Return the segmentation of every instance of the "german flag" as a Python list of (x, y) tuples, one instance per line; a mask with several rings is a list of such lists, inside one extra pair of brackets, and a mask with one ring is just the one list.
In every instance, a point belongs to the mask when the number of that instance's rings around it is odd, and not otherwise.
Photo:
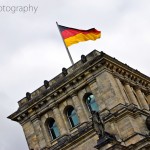
[(60, 31), (65, 43), (67, 47), (71, 46), (73, 44), (77, 44), (75, 43), (91, 40), (95, 40), (101, 37), (101, 31), (99, 31), (94, 28), (93, 28), (86, 30), (82, 30), (73, 28), (67, 27), (60, 25), (58, 25)]

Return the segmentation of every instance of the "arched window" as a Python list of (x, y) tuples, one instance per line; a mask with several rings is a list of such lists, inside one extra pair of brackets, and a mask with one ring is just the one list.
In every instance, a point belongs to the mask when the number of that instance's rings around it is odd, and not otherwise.
[(67, 116), (69, 121), (71, 125), (71, 127), (75, 127), (78, 123), (79, 125), (79, 122), (78, 117), (74, 108), (70, 106), (67, 110)]
[(56, 123), (54, 119), (52, 117), (48, 122), (48, 127), (50, 134), (53, 140), (54, 139), (55, 139), (60, 136), (60, 133)]
[(95, 98), (93, 94), (89, 93), (89, 95), (88, 93), (86, 97), (85, 100), (86, 98), (86, 103), (90, 111), (99, 111), (99, 108), (95, 100)]

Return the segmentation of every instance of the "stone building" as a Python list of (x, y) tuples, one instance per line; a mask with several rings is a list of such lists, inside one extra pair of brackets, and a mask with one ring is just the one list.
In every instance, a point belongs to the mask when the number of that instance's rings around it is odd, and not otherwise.
[[(27, 92), (25, 97), (18, 102), (19, 106), (18, 110), (9, 116), (8, 118), (19, 123), (22, 127), (30, 150), (97, 150), (95, 149), (104, 150), (117, 150), (121, 149), (132, 150), (150, 150), (150, 138), (149, 133), (150, 123), (149, 118), (150, 114), (149, 110), (150, 100), (150, 78), (147, 76), (112, 57), (102, 52), (95, 50), (86, 56), (82, 55), (81, 60), (76, 63), (67, 69), (63, 68), (61, 73), (49, 81), (45, 80), (43, 85), (32, 93)], [(97, 111), (104, 120), (105, 130), (116, 138), (116, 141), (111, 142), (111, 141), (97, 147), (95, 147), (97, 144), (98, 136), (93, 128), (91, 118), (91, 110)]]

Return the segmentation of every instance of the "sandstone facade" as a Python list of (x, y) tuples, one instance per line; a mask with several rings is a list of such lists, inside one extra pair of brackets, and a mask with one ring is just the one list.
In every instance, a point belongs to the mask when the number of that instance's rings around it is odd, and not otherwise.
[[(145, 121), (150, 114), (149, 110), (150, 100), (150, 78), (138, 71), (128, 66), (102, 52), (94, 51), (87, 55), (84, 60), (81, 60), (69, 68), (67, 69), (51, 80), (44, 82), (45, 84), (30, 94), (29, 92), (27, 96), (18, 102), (19, 106), (18, 110), (8, 117), (9, 118), (20, 123), (22, 127), (30, 150), (95, 150), (94, 146), (97, 144), (98, 137), (93, 129), (91, 119), (91, 114), (86, 102), (86, 95), (90, 94), (94, 95), (100, 114), (103, 118), (105, 123), (105, 128), (108, 133), (113, 134), (118, 141), (114, 143), (109, 143), (99, 149), (101, 150), (112, 149), (146, 150), (150, 149), (150, 139), (149, 132), (146, 126)], [(67, 112), (68, 108), (74, 108), (79, 121), (78, 125), (72, 126), (68, 119)], [(49, 121), (53, 119), (55, 121), (59, 131), (59, 136), (55, 138), (48, 127)]]

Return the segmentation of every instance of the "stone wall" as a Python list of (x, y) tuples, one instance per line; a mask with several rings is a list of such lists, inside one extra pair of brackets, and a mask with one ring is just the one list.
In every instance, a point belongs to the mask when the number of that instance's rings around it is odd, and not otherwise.
[[(22, 126), (30, 149), (38, 150), (43, 149), (58, 150), (63, 149), (61, 150), (81, 149), (92, 150), (98, 139), (91, 125), (91, 113), (85, 101), (85, 95), (89, 93), (93, 94), (99, 107), (99, 112), (104, 119), (106, 131), (116, 136), (117, 139), (125, 146), (129, 146), (138, 142), (145, 138), (143, 137), (149, 133), (145, 125), (146, 118), (149, 114), (150, 96), (149, 87), (150, 83), (149, 78), (136, 71), (134, 71), (126, 65), (122, 64), (115, 59), (113, 59), (106, 55), (106, 56), (102, 53), (94, 52), (87, 57), (88, 62), (84, 64), (80, 62), (68, 69), (67, 75), (60, 74), (49, 82), (49, 87), (44, 88), (44, 85), (31, 94), (31, 99), (27, 101), (27, 97), (19, 101), (19, 109), (9, 117), (13, 120), (19, 122)], [(72, 106), (77, 114), (79, 120), (79, 124), (72, 128), (66, 114), (66, 111), (69, 106)], [(47, 123), (50, 118), (54, 119), (60, 132), (60, 136), (56, 139), (52, 139)]]

